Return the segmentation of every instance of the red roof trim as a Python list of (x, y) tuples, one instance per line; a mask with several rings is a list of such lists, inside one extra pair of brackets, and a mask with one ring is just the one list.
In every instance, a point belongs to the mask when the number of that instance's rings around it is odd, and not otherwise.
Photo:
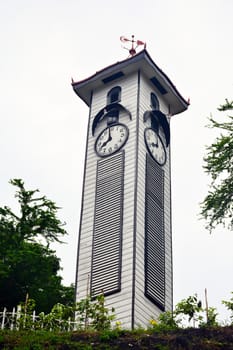
[[(142, 51), (137, 54), (131, 57), (121, 61), (119, 61), (104, 68), (98, 71), (89, 77), (82, 80), (76, 82), (72, 82), (72, 86), (86, 82), (89, 80), (90, 80), (96, 76), (113, 67), (119, 64), (121, 64), (130, 60), (134, 58), (134, 57), (140, 55)], [(145, 51), (144, 49), (143, 51)]]
[(145, 57), (154, 67), (164, 78), (167, 82), (174, 90), (179, 97), (187, 106), (188, 108), (189, 102), (188, 100), (187, 102), (179, 92), (168, 76), (156, 65), (149, 54), (146, 49), (143, 49), (143, 50), (131, 57), (121, 61), (119, 61), (106, 67), (101, 70), (98, 71), (94, 74), (89, 77), (84, 79), (77, 82), (72, 82), (73, 89), (75, 86), (80, 85), (89, 81), (108, 70), (118, 65), (121, 65), (127, 62), (133, 61), (137, 61), (139, 56)]

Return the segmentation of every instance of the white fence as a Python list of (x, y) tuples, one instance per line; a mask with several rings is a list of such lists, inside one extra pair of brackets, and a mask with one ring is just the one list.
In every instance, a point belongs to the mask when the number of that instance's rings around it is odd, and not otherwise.
[(80, 321), (74, 321), (69, 318), (66, 320), (56, 318), (55, 315), (45, 315), (42, 313), (37, 316), (35, 311), (31, 314), (26, 314), (22, 311), (20, 307), (16, 307), (18, 308), (13, 308), (12, 312), (9, 312), (5, 307), (2, 312), (0, 310), (0, 324), (1, 330), (7, 329), (10, 330), (14, 330), (29, 329), (33, 330), (40, 329), (46, 329), (51, 331), (55, 330), (64, 331), (73, 331), (78, 329), (83, 328), (80, 323)]

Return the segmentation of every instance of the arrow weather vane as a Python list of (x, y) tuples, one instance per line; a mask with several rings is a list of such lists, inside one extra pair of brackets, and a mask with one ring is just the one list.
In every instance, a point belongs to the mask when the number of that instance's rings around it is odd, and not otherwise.
[(134, 35), (132, 35), (132, 39), (129, 39), (123, 36), (120, 37), (120, 39), (123, 43), (130, 42), (131, 42), (131, 48), (123, 47), (125, 49), (129, 51), (130, 56), (134, 56), (136, 54), (136, 50), (138, 46), (143, 45), (144, 45), (144, 48), (146, 48), (146, 43), (143, 42), (139, 40), (134, 40)]

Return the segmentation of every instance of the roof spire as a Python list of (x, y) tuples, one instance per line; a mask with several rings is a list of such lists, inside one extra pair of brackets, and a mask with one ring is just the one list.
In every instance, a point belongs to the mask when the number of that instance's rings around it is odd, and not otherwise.
[(130, 42), (131, 42), (131, 46), (130, 48), (124, 47), (123, 48), (129, 51), (130, 56), (134, 56), (136, 54), (136, 50), (138, 46), (143, 45), (144, 45), (144, 48), (146, 48), (146, 43), (143, 42), (139, 40), (134, 40), (134, 35), (132, 35), (132, 39), (129, 39), (123, 36), (120, 37), (120, 39), (123, 43)]

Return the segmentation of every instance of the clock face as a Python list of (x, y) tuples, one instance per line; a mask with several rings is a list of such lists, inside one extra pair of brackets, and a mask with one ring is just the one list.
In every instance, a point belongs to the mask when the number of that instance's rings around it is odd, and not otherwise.
[(165, 147), (160, 136), (158, 135), (156, 131), (151, 128), (146, 128), (145, 131), (145, 142), (148, 150), (153, 159), (159, 164), (162, 165), (164, 165), (166, 161), (166, 152)]
[(127, 140), (129, 132), (127, 127), (123, 124), (118, 123), (109, 126), (101, 132), (97, 138), (95, 145), (95, 149), (98, 155), (102, 157), (105, 157), (110, 155), (116, 152), (123, 147)]

